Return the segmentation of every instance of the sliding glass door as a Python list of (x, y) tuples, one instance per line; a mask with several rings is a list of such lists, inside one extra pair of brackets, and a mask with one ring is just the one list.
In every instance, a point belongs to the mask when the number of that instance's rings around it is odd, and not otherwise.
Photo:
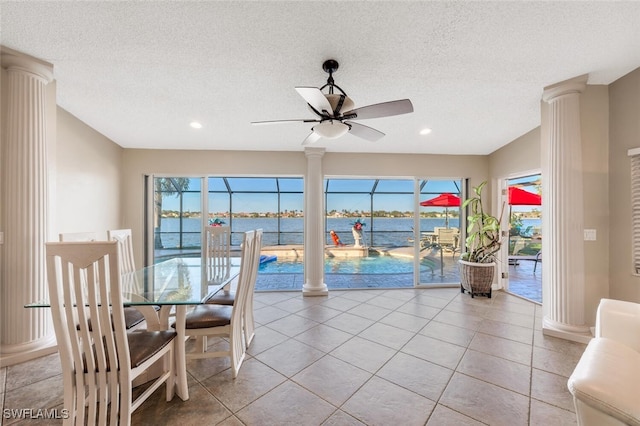
[(151, 196), (153, 205), (152, 214), (146, 216), (151, 222), (153, 247), (152, 258), (153, 263), (175, 257), (199, 257), (201, 253), (202, 213), (202, 178), (180, 177), (152, 177), (152, 192)]

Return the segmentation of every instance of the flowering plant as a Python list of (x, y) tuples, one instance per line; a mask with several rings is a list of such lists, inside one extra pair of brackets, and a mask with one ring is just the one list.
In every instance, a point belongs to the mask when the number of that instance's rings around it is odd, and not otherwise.
[(359, 219), (356, 220), (356, 221), (352, 223), (353, 227), (357, 230), (361, 230), (362, 228), (362, 227), (366, 226), (366, 223), (363, 222)]

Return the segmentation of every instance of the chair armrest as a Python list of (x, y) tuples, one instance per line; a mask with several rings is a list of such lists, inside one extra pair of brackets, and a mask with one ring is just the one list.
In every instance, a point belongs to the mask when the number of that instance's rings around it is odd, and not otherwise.
[(640, 353), (640, 304), (631, 302), (608, 299), (602, 299), (598, 307), (596, 321), (595, 337), (604, 337), (612, 339), (624, 344), (630, 347)]

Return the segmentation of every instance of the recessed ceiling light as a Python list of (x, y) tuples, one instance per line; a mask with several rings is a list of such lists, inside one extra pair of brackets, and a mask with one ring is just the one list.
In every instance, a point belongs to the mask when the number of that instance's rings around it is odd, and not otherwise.
[(426, 128), (422, 129), (419, 133), (421, 135), (426, 135), (430, 133), (431, 133), (432, 129), (428, 128)]
[(194, 121), (193, 120), (190, 124), (191, 127), (195, 129), (200, 129), (202, 128), (202, 124), (198, 122)]

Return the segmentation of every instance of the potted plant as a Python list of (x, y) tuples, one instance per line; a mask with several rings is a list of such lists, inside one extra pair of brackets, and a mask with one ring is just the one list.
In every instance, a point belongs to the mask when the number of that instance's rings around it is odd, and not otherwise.
[(461, 293), (468, 291), (473, 299), (475, 294), (487, 295), (491, 299), (491, 289), (496, 265), (495, 261), (502, 244), (501, 228), (502, 212), (498, 218), (487, 213), (483, 206), (482, 197), (482, 192), (487, 183), (486, 181), (472, 189), (475, 195), (465, 200), (462, 205), (463, 209), (469, 206), (469, 214), (467, 220), (467, 234), (465, 242), (466, 252), (462, 254), (459, 260), (461, 280)]

